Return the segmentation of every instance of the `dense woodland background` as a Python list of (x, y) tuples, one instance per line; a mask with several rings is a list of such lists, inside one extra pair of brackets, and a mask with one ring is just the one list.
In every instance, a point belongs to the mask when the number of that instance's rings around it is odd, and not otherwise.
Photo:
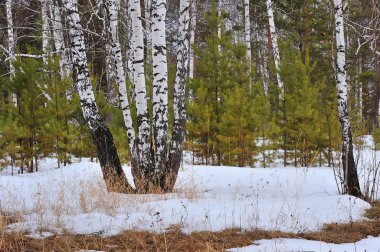
[[(244, 11), (243, 0), (215, 1), (197, 0), (197, 6), (190, 16), (196, 18), (195, 41), (192, 47), (195, 56), (193, 78), (189, 78), (187, 88), (187, 111), (188, 117), (185, 149), (194, 155), (194, 162), (208, 165), (259, 166), (269, 167), (275, 160), (282, 159), (284, 164), (298, 166), (333, 165), (333, 152), (339, 151), (341, 140), (337, 109), (335, 69), (336, 54), (334, 12), (332, 0), (273, 0), (275, 23), (278, 34), (281, 62), (279, 73), (284, 85), (284, 101), (280, 99), (269, 29), (266, 3), (262, 0), (250, 0), (251, 44), (251, 59), (246, 57), (247, 48), (244, 42)], [(9, 58), (7, 51), (7, 23), (4, 0), (0, 5), (0, 93), (0, 165), (16, 165), (21, 167), (20, 173), (37, 171), (39, 159), (49, 156), (57, 157), (59, 166), (68, 164), (72, 157), (96, 157), (96, 151), (80, 110), (79, 101), (72, 84), (75, 79), (75, 72), (67, 78), (60, 78), (59, 58), (62, 53), (50, 53), (47, 65), (41, 57), (30, 57), (43, 54), (42, 42), (43, 22), (41, 15), (41, 0), (13, 0), (13, 17), (17, 58), (14, 77), (10, 77)], [(354, 141), (360, 143), (357, 136), (371, 134), (380, 143), (379, 117), (380, 84), (379, 4), (377, 0), (346, 0), (345, 5), (346, 53), (348, 77), (348, 104)], [(111, 130), (122, 162), (129, 162), (128, 146), (122, 115), (115, 98), (117, 94), (114, 78), (107, 73), (107, 52), (102, 7), (94, 0), (80, 0), (79, 4), (93, 86), (102, 116)], [(178, 34), (179, 1), (169, 0), (167, 11), (168, 80), (169, 91), (173, 89), (176, 65), (176, 53)], [(128, 15), (126, 11), (126, 0), (121, 0), (119, 15), (119, 33), (124, 60), (128, 61)], [(152, 96), (150, 49), (147, 45), (144, 49), (148, 97)], [(169, 128), (173, 123), (173, 108), (169, 107)], [(49, 43), (50, 51), (55, 52), (52, 34)], [(17, 107), (13, 101), (13, 94), (17, 95)], [(143, 17), (145, 4), (141, 1)], [(152, 105), (150, 101), (148, 105), (151, 114)]]

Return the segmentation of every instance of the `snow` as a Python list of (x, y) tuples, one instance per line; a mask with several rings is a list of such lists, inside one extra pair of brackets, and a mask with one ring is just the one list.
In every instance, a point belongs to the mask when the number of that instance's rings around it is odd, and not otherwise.
[[(365, 219), (362, 214), (371, 206), (366, 202), (357, 198), (339, 194), (334, 176), (333, 169), (326, 167), (298, 168), (291, 167), (257, 168), (219, 167), (188, 164), (188, 159), (180, 171), (173, 193), (158, 195), (129, 195), (107, 192), (105, 186), (99, 164), (86, 159), (77, 160), (72, 164), (58, 169), (55, 159), (45, 159), (40, 164), (40, 171), (36, 173), (11, 175), (9, 168), (2, 171), (0, 178), (0, 211), (14, 213), (21, 217), (18, 222), (6, 226), (7, 231), (26, 231), (30, 237), (41, 239), (56, 234), (65, 233), (108, 236), (119, 234), (124, 230), (144, 230), (154, 232), (164, 232), (177, 226), (185, 232), (202, 231), (206, 230), (219, 231), (230, 228), (276, 230), (296, 233), (318, 231), (325, 223), (344, 223)], [(352, 251), (355, 245), (358, 252), (364, 247), (368, 251), (379, 251), (380, 238), (369, 237), (354, 244), (344, 244), (338, 245), (298, 239), (280, 239), (255, 241), (253, 246), (230, 251), (296, 251), (300, 250), (323, 251)], [(376, 152), (365, 150), (360, 153), (359, 167), (362, 185), (369, 176), (373, 176), (367, 171), (377, 163)], [(132, 183), (132, 176), (129, 166), (123, 166), (128, 178)]]
[(233, 252), (261, 252), (284, 251), (288, 252), (311, 251), (318, 251), (341, 252), (347, 252), (351, 251), (362, 252), (380, 252), (380, 237), (369, 237), (355, 243), (335, 244), (322, 242), (318, 241), (314, 241), (302, 239), (281, 239), (263, 240), (255, 241), (253, 245), (241, 248), (236, 248), (227, 250)]
[[(60, 169), (50, 169), (44, 168), (38, 173), (11, 176), (3, 175), (0, 179), (0, 189), (1, 209), (6, 212), (17, 212), (23, 217), (21, 221), (7, 226), (9, 230), (23, 230), (33, 233), (43, 230), (55, 233), (64, 231), (76, 234), (100, 234), (105, 236), (117, 234), (126, 229), (145, 230), (156, 232), (164, 232), (174, 225), (182, 228), (184, 232), (207, 230), (216, 231), (235, 227), (245, 229), (258, 228), (268, 230), (278, 230), (298, 233), (319, 230), (324, 223), (340, 223), (361, 220), (364, 212), (370, 205), (362, 200), (345, 195), (338, 194), (332, 170), (328, 168), (247, 168), (200, 166), (185, 165), (179, 174), (174, 193), (159, 195), (126, 195), (106, 192), (99, 165), (82, 159), (82, 161)], [(131, 181), (131, 173), (129, 167), (124, 167), (129, 180)], [(51, 166), (54, 162), (45, 162)]]

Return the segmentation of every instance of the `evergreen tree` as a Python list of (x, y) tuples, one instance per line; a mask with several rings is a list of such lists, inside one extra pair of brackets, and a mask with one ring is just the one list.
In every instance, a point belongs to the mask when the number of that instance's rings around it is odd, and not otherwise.
[(317, 136), (321, 134), (320, 129), (317, 125), (318, 119), (317, 114), (316, 103), (317, 91), (316, 87), (311, 84), (310, 77), (310, 66), (305, 65), (302, 61), (300, 53), (292, 48), (291, 43), (287, 43), (282, 46), (282, 57), (283, 61), (280, 73), (284, 82), (285, 92), (284, 101), (284, 105), (281, 109), (283, 120), (280, 120), (281, 127), (283, 130), (283, 143), (284, 155), (287, 155), (287, 151), (293, 152), (294, 165), (309, 166), (314, 158), (314, 152), (317, 148), (315, 140)]
[(229, 165), (239, 165), (237, 166), (253, 165), (252, 160), (254, 148), (254, 143), (252, 103), (250, 76), (250, 71), (251, 65), (246, 55), (246, 46), (238, 43), (236, 44), (225, 44), (223, 48), (230, 50), (231, 55), (228, 63), (229, 69), (223, 73), (223, 79), (228, 80), (228, 85), (229, 89), (224, 90), (222, 97), (222, 112), (221, 119), (218, 125), (218, 133), (217, 137), (220, 142), (220, 152), (223, 156), (223, 160)]

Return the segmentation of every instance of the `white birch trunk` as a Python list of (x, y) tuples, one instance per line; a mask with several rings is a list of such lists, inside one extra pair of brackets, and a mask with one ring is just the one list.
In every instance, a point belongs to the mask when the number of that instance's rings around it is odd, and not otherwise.
[(152, 0), (152, 19), (151, 17), (152, 25), (152, 54), (153, 76), (153, 127), (154, 137), (155, 169), (155, 174), (158, 174), (160, 170), (164, 169), (167, 151), (168, 127), (168, 85), (167, 80), (168, 76), (166, 48), (166, 7), (167, 9), (166, 0)]
[(179, 34), (179, 38), (177, 52), (177, 57), (176, 74), (174, 86), (173, 102), (174, 118), (173, 129), (169, 157), (169, 172), (166, 172), (165, 186), (165, 190), (171, 190), (174, 185), (180, 166), (182, 158), (184, 135), (185, 135), (186, 117), (187, 117), (185, 105), (186, 105), (186, 82), (189, 75), (190, 46), (190, 37), (191, 37), (189, 29), (190, 17), (190, 0), (180, 0)]
[(89, 75), (89, 71), (87, 63), (87, 59), (85, 46), (84, 37), (80, 20), (79, 14), (77, 8), (77, 0), (64, 0), (63, 3), (67, 13), (68, 13), (67, 17), (69, 24), (69, 35), (71, 40), (73, 61), (77, 69), (76, 78), (77, 79), (78, 91), (81, 101), (81, 106), (83, 113), (84, 118), (88, 121), (89, 126), (92, 130), (97, 126), (90, 123), (100, 119), (99, 112), (95, 102), (95, 98), (91, 84)]
[[(115, 42), (112, 37), (113, 28), (111, 22), (115, 22), (110, 19), (115, 19), (114, 15), (116, 15), (116, 20), (118, 13), (117, 7), (117, 3), (111, 3), (105, 0), (97, 0), (97, 8), (102, 14), (106, 44), (105, 43), (105, 48), (106, 56), (105, 54), (106, 76), (106, 83), (107, 81), (106, 90), (106, 99), (108, 103), (115, 107), (119, 106), (118, 101), (118, 96), (115, 89), (114, 85), (117, 84), (117, 76), (115, 53), (114, 55), (113, 47)], [(116, 25), (116, 33), (118, 28)], [(116, 22), (117, 25), (117, 19)]]
[(141, 13), (140, 0), (129, 0), (129, 4), (128, 4), (131, 23), (131, 47), (133, 55), (132, 56), (132, 64), (131, 69), (133, 77), (135, 99), (137, 116), (138, 130), (138, 138), (137, 142), (141, 166), (145, 173), (149, 172), (150, 168), (150, 123), (147, 105), (147, 97), (145, 80), (144, 59), (144, 52), (143, 29), (141, 18)]
[(10, 62), (9, 65), (11, 79), (14, 76), (15, 72), (15, 68), (13, 64), (15, 60), (15, 42), (13, 26), (12, 4), (12, 0), (6, 0), (6, 11), (7, 23), (8, 43), (8, 52), (9, 56), (8, 56), (10, 60), (8, 61)]
[[(223, 20), (222, 13), (223, 15), (222, 10), (222, 0), (219, 0), (218, 3), (217, 10), (218, 8), (218, 16), (219, 20), (218, 25), (218, 38), (221, 39), (222, 32)], [(220, 53), (222, 48), (221, 47), (220, 43), (219, 42), (218, 49), (219, 53)]]
[(106, 42), (105, 49), (106, 53), (105, 60), (106, 67), (107, 91), (106, 98), (108, 103), (115, 107), (117, 107), (118, 102), (117, 101), (117, 95), (114, 86), (117, 82), (115, 68), (116, 70), (115, 59), (113, 53), (113, 49), (110, 45), (109, 41)]
[(113, 142), (113, 138), (108, 128), (100, 117), (99, 111), (95, 102), (95, 98), (90, 79), (84, 37), (77, 5), (77, 0), (63, 0), (63, 4), (66, 11), (69, 28), (69, 35), (71, 43), (73, 61), (76, 71), (76, 82), (80, 99), (81, 106), (84, 119), (87, 121), (92, 137), (97, 149), (97, 152), (104, 178), (109, 191), (130, 192), (131, 188), (129, 185), (121, 166), (117, 151)]
[[(147, 44), (147, 48), (150, 49), (152, 44), (152, 40), (151, 33), (152, 35), (151, 26), (151, 14), (152, 0), (146, 0), (144, 1), (145, 7), (145, 14), (144, 12), (145, 18), (145, 33)], [(148, 56), (148, 58), (152, 58), (150, 57)]]
[(194, 51), (195, 41), (195, 34), (197, 22), (197, 0), (193, 0), (191, 1), (191, 5), (190, 32), (190, 49), (189, 47), (190, 53), (189, 74), (189, 78), (192, 79), (194, 78), (195, 62), (195, 55)]
[[(343, 21), (343, 8), (341, 0), (334, 0), (335, 10), (336, 33), (337, 53), (336, 74), (338, 93), (338, 107), (339, 117), (342, 122), (342, 142), (344, 148), (348, 148), (350, 124), (348, 119), (347, 104), (347, 95), (348, 91), (347, 84), (346, 65), (345, 52), (345, 43)], [(347, 150), (344, 151), (347, 152)]]
[(269, 26), (271, 37), (272, 46), (273, 50), (273, 54), (276, 71), (276, 75), (279, 89), (280, 89), (280, 97), (282, 97), (284, 92), (283, 87), (283, 83), (279, 73), (280, 71), (280, 53), (278, 43), (278, 38), (275, 25), (274, 18), (273, 9), (273, 5), (271, 0), (266, 0), (267, 10), (269, 22)]
[(126, 30), (125, 28), (126, 36), (126, 49), (125, 54), (126, 52), (125, 62), (127, 75), (132, 86), (131, 91), (132, 96), (131, 96), (133, 103), (135, 99), (134, 88), (134, 84), (132, 64), (133, 59), (132, 38), (132, 24), (129, 8), (129, 0), (124, 0), (126, 8), (124, 8), (123, 16), (124, 14), (126, 18)]
[(52, 6), (51, 4), (50, 6), (50, 10), (53, 27), (53, 33), (55, 50), (60, 53), (60, 74), (62, 79), (64, 79), (70, 76), (72, 71), (72, 66), (71, 62), (69, 49), (66, 47), (64, 37), (62, 19), (61, 13), (60, 9), (56, 0), (53, 0)]
[(116, 82), (118, 86), (119, 94), (120, 105), (124, 119), (124, 123), (126, 130), (131, 157), (131, 161), (133, 169), (136, 167), (138, 158), (135, 143), (136, 139), (135, 134), (133, 123), (127, 92), (126, 83), (126, 77), (123, 65), (121, 48), (119, 40), (118, 29), (118, 17), (117, 0), (104, 0), (104, 5), (105, 9), (108, 39), (108, 46), (111, 50), (112, 55), (110, 55), (114, 62), (114, 69), (112, 69), (116, 78)]
[(338, 94), (338, 113), (341, 126), (342, 144), (342, 159), (344, 175), (345, 192), (356, 196), (360, 196), (360, 189), (353, 154), (352, 138), (347, 106), (347, 85), (346, 62), (345, 53), (346, 49), (345, 44), (344, 29), (343, 6), (342, 0), (334, 0), (335, 18), (335, 29), (337, 52), (336, 75)]
[[(14, 28), (13, 23), (12, 4), (12, 0), (6, 0), (6, 7), (7, 27), (8, 39), (9, 69), (9, 75), (11, 80), (13, 78), (15, 74), (15, 70), (14, 63), (16, 59), (15, 54), (15, 45)], [(17, 105), (17, 98), (16, 94), (12, 94), (12, 100), (14, 105)]]
[(51, 49), (49, 39), (50, 41), (50, 34), (49, 15), (49, 7), (52, 3), (48, 0), (41, 0), (41, 7), (42, 27), (42, 50), (44, 55), (43, 60), (44, 64), (48, 64), (48, 56), (46, 56), (50, 53)]
[(247, 58), (250, 63), (251, 59), (251, 30), (250, 15), (250, 11), (249, 0), (244, 0), (244, 24), (245, 30), (244, 28), (245, 36), (245, 43), (247, 50)]

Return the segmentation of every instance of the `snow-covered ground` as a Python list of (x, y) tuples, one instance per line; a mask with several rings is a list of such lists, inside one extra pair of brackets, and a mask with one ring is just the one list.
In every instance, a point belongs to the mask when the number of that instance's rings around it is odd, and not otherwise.
[[(290, 167), (260, 168), (251, 168), (196, 166), (186, 164), (181, 170), (173, 193), (161, 195), (126, 195), (107, 192), (98, 163), (94, 163), (84, 159), (68, 166), (57, 169), (54, 159), (46, 159), (41, 164), (40, 172), (36, 173), (11, 176), (7, 170), (0, 177), (0, 211), (16, 213), (21, 217), (20, 221), (7, 226), (7, 230), (25, 230), (31, 237), (42, 238), (57, 233), (69, 232), (76, 234), (99, 234), (103, 236), (115, 235), (125, 230), (145, 230), (155, 232), (163, 232), (176, 226), (187, 232), (206, 230), (218, 231), (230, 228), (276, 230), (298, 233), (318, 230), (326, 223), (344, 223), (363, 219), (363, 213), (371, 206), (363, 200), (345, 195), (339, 195), (333, 170), (327, 167), (299, 168)], [(239, 251), (297, 251), (301, 250), (320, 251), (351, 251), (354, 245), (359, 252), (362, 247), (370, 251), (380, 251), (380, 239), (371, 237), (355, 244), (338, 245), (294, 239), (284, 239), (256, 241), (252, 246)], [(124, 166), (128, 179), (133, 182), (129, 167)], [(371, 154), (362, 152), (364, 168), (364, 158), (372, 158)], [(360, 172), (362, 179), (366, 173)]]
[(297, 252), (303, 251), (340, 252), (349, 252), (353, 251), (358, 252), (380, 252), (380, 237), (369, 237), (355, 243), (338, 244), (334, 244), (317, 241), (313, 241), (302, 239), (281, 239), (263, 240), (255, 241), (253, 245), (242, 248), (237, 248), (231, 249), (228, 251), (235, 252), (272, 252), (276, 251)]

